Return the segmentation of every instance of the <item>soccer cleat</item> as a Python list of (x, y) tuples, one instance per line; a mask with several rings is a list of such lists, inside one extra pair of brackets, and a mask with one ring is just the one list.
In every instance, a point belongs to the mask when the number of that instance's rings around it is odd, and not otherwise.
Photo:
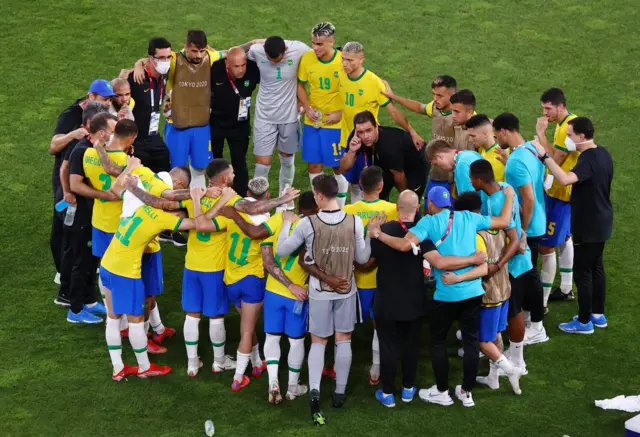
[(393, 394), (385, 394), (382, 389), (378, 389), (375, 393), (375, 396), (378, 401), (383, 405), (389, 408), (391, 408), (395, 407), (395, 399)]
[(375, 386), (379, 384), (380, 380), (380, 375), (373, 375), (370, 370), (368, 373), (369, 380), (369, 384), (373, 386)]
[(250, 384), (250, 379), (248, 376), (244, 375), (243, 374), (242, 381), (239, 382), (234, 379), (234, 380), (231, 387), (232, 391), (237, 392), (238, 392), (248, 385)]
[(172, 243), (173, 242), (172, 233), (173, 232), (163, 231), (158, 236), (159, 241), (164, 242), (168, 242)]
[(128, 338), (129, 330), (129, 328), (127, 328), (125, 329), (120, 331), (120, 334), (121, 338)]
[(456, 336), (457, 340), (462, 341), (462, 335), (461, 330), (457, 330), (456, 332)]
[(530, 327), (531, 328), (525, 328), (525, 332), (524, 345), (530, 345), (547, 342), (549, 339), (543, 326), (541, 330), (536, 330)]
[(138, 366), (129, 366), (128, 364), (124, 364), (124, 367), (116, 374), (112, 375), (112, 379), (117, 382), (119, 382), (125, 379), (129, 376), (136, 376), (138, 373)]
[(58, 294), (54, 300), (54, 303), (57, 305), (64, 307), (70, 307), (70, 301), (65, 296)]
[(102, 323), (103, 319), (90, 313), (85, 310), (81, 310), (78, 314), (72, 312), (74, 311), (69, 310), (67, 316), (67, 320), (69, 323), (80, 324), (93, 324)]
[(438, 389), (436, 385), (435, 385), (428, 389), (422, 389), (418, 392), (418, 396), (425, 402), (432, 403), (444, 406), (448, 406), (453, 405), (454, 402), (450, 395), (448, 389), (441, 393)]
[(295, 386), (289, 386), (286, 394), (285, 399), (290, 401), (295, 399), (308, 393), (308, 388), (306, 385), (302, 384), (298, 384)]
[[(603, 315), (596, 317), (595, 318), (593, 314), (590, 316), (590, 320), (594, 327), (600, 328), (604, 328), (608, 327), (606, 317)], [(575, 321), (579, 320), (578, 316), (574, 316), (573, 319)]]
[(212, 372), (215, 373), (220, 373), (226, 370), (232, 370), (236, 369), (236, 361), (229, 355), (225, 355), (224, 357), (224, 361), (223, 363), (219, 363), (214, 360), (212, 367)]
[(163, 354), (167, 352), (167, 351), (166, 347), (165, 347), (158, 345), (150, 339), (148, 339), (148, 353), (156, 355), (157, 354)]
[(92, 314), (97, 315), (105, 315), (108, 313), (104, 304), (100, 302), (97, 302), (91, 307), (84, 305), (84, 310)]
[(260, 378), (262, 375), (264, 371), (266, 371), (267, 368), (266, 363), (263, 359), (262, 362), (262, 366), (258, 367), (259, 366), (254, 366), (252, 369), (252, 376), (255, 378)]
[(323, 368), (322, 375), (324, 377), (328, 377), (334, 380), (336, 379), (336, 375), (333, 364), (328, 367)]
[(457, 398), (461, 401), (464, 407), (474, 407), (475, 405), (471, 392), (463, 392), (461, 385), (457, 385), (455, 389), (455, 393)]
[(155, 343), (160, 344), (167, 338), (173, 337), (177, 331), (173, 328), (171, 328), (165, 327), (164, 331), (160, 334), (154, 334), (153, 333), (152, 338)]
[(409, 388), (403, 387), (402, 390), (402, 402), (404, 402), (408, 403), (412, 401), (418, 391), (418, 390), (415, 385), (413, 387)]
[(575, 295), (572, 289), (569, 293), (563, 293), (560, 288), (557, 287), (553, 289), (553, 290), (549, 297), (549, 301), (562, 301), (573, 300), (575, 299)]
[(578, 320), (572, 320), (571, 322), (563, 323), (559, 324), (559, 329), (564, 332), (578, 334), (593, 334), (594, 330), (594, 324), (590, 321), (585, 324), (582, 323)]
[(334, 392), (332, 396), (332, 406), (335, 408), (342, 408), (344, 405), (346, 398), (345, 394), (343, 393), (341, 394)]
[(155, 363), (151, 363), (149, 368), (144, 371), (138, 371), (137, 376), (139, 378), (146, 378), (159, 376), (163, 376), (171, 372), (171, 366), (161, 366)]
[(197, 376), (199, 372), (199, 370), (203, 365), (203, 364), (199, 357), (195, 357), (197, 358), (189, 358), (188, 361), (188, 368), (187, 372), (188, 376), (193, 377)]
[(282, 401), (282, 397), (280, 392), (279, 383), (275, 381), (271, 383), (270, 384), (268, 392), (268, 400), (269, 404), (271, 404), (276, 405), (281, 403)]
[(314, 389), (315, 390), (311, 390), (309, 403), (311, 416), (314, 424), (319, 425), (326, 425), (326, 418), (324, 413), (320, 407), (320, 395), (319, 391)]
[(61, 283), (61, 276), (59, 272), (58, 271), (54, 277), (54, 283), (58, 285), (62, 284)]

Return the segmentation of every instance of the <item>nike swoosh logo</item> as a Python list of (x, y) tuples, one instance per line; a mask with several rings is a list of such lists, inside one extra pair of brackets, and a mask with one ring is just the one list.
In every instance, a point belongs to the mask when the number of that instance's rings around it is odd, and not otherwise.
[(310, 76), (312, 74), (315, 74), (315, 72), (309, 72)]
[(260, 61), (261, 64), (265, 64), (269, 61)]
[(145, 93), (150, 91), (150, 89), (145, 89), (144, 91)]
[(215, 83), (215, 85), (221, 85), (224, 83)]

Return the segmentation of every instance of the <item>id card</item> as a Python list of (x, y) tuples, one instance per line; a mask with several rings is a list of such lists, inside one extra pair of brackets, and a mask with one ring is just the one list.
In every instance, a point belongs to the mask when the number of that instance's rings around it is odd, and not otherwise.
[(248, 119), (249, 109), (251, 105), (251, 97), (246, 97), (248, 98), (240, 99), (239, 103), (238, 120), (239, 121), (245, 121)]
[(152, 112), (151, 114), (149, 128), (149, 135), (154, 135), (158, 133), (159, 124), (160, 118), (160, 113), (158, 112)]

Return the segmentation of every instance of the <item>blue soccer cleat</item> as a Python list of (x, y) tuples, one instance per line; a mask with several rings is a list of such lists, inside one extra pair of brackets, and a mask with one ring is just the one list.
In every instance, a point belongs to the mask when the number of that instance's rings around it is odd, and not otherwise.
[[(590, 320), (594, 327), (600, 328), (604, 328), (608, 327), (607, 320), (604, 314), (601, 315), (597, 317), (596, 318), (593, 314), (590, 316)], [(578, 320), (578, 316), (574, 316), (573, 320)]]
[(104, 304), (100, 302), (96, 302), (92, 307), (88, 307), (87, 305), (84, 305), (84, 310), (92, 314), (97, 315), (95, 314), (106, 315), (107, 313), (106, 308)]
[(564, 332), (578, 334), (593, 334), (594, 330), (594, 324), (590, 321), (586, 324), (581, 323), (579, 320), (575, 319), (570, 322), (560, 324), (558, 328)]
[(83, 310), (78, 313), (73, 313), (73, 311), (69, 310), (67, 316), (67, 321), (71, 323), (78, 324), (95, 324), (103, 322), (103, 319), (88, 312)]
[(402, 401), (406, 403), (407, 403), (411, 402), (414, 398), (417, 392), (417, 390), (416, 386), (414, 386), (410, 388), (403, 388), (402, 393)]
[[(375, 392), (375, 396), (378, 401), (383, 405), (390, 408), (395, 407), (395, 399), (393, 394), (384, 394), (383, 390), (381, 389), (380, 389)], [(415, 391), (415, 386), (414, 388), (414, 393)]]

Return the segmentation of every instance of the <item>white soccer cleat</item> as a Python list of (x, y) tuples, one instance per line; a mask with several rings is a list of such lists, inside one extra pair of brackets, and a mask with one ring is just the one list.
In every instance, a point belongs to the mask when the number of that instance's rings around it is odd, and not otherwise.
[(268, 400), (269, 404), (271, 404), (276, 405), (281, 403), (282, 401), (282, 397), (280, 392), (279, 383), (275, 381), (271, 383), (270, 384), (268, 392)]
[(192, 377), (196, 377), (198, 375), (199, 371), (199, 370), (203, 365), (202, 361), (201, 361), (198, 356), (197, 358), (189, 358), (188, 361), (188, 367), (187, 372), (188, 376)]
[(293, 400), (308, 393), (308, 389), (307, 385), (302, 384), (298, 384), (294, 386), (289, 386), (286, 395), (286, 400), (292, 401)]
[(441, 393), (438, 389), (436, 385), (435, 385), (428, 389), (421, 389), (418, 394), (418, 395), (423, 401), (440, 405), (444, 406), (448, 406), (453, 405), (454, 402), (450, 395), (448, 389)]
[(224, 358), (224, 362), (220, 363), (216, 362), (214, 358), (214, 361), (212, 367), (212, 372), (215, 373), (220, 373), (226, 370), (232, 370), (236, 369), (236, 361), (229, 355), (225, 355)]
[(463, 392), (462, 389), (461, 385), (457, 385), (455, 389), (455, 393), (457, 398), (461, 401), (464, 407), (474, 407), (475, 405), (471, 392)]
[(525, 329), (524, 345), (530, 345), (547, 342), (549, 338), (546, 333), (544, 326), (540, 331), (530, 327)]

